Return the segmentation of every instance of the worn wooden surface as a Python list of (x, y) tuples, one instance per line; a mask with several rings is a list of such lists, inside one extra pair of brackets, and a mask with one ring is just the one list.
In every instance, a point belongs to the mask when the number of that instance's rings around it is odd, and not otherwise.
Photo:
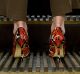
[[(76, 53), (75, 53), (75, 56), (74, 54), (73, 56), (74, 52), (72, 54), (68, 52), (66, 56), (65, 54), (65, 57), (59, 60), (61, 61), (58, 61), (57, 58), (53, 58), (49, 57), (45, 52), (41, 54), (39, 53), (35, 54), (33, 53), (29, 54), (31, 55), (26, 58), (23, 58), (23, 60), (20, 58), (13, 58), (13, 56), (11, 55), (8, 54), (10, 53), (4, 53), (4, 54), (0, 60), (0, 72), (26, 72), (24, 71), (29, 72), (57, 72), (58, 71), (65, 72), (63, 71), (70, 72), (68, 71), (73, 72), (80, 72), (80, 64), (79, 60), (80, 58), (76, 58), (75, 59), (76, 55), (75, 57), (76, 54), (77, 56), (78, 57), (80, 57), (80, 55)], [(1, 53), (0, 53), (1, 55), (3, 54)]]

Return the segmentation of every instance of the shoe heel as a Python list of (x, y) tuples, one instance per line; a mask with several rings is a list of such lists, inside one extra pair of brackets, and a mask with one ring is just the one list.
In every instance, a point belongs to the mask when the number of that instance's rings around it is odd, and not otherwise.
[[(59, 48), (55, 46), (55, 52), (54, 57), (64, 57), (65, 54), (63, 44), (59, 47), (61, 48)], [(60, 50), (58, 55), (58, 48)]]
[(64, 57), (65, 55), (65, 49), (63, 43), (60, 48), (61, 49), (60, 52), (60, 57)]
[(14, 55), (15, 58), (20, 57), (21, 57), (21, 48), (17, 42), (16, 44), (16, 49)]

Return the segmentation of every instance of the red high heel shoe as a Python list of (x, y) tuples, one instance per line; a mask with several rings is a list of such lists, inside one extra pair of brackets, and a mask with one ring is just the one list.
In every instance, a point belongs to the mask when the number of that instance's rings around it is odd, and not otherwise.
[(28, 35), (23, 27), (19, 27), (16, 32), (13, 39), (13, 48), (12, 52), (14, 57), (23, 57), (21, 58), (28, 56), (30, 52), (28, 42)]
[(49, 52), (50, 52), (49, 56), (54, 57), (64, 57), (64, 36), (60, 27), (56, 27), (53, 31), (50, 37), (50, 48)]

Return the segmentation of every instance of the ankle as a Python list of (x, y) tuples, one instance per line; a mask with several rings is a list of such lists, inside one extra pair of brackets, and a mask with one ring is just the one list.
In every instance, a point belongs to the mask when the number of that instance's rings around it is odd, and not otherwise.
[(24, 21), (15, 21), (17, 22), (13, 22), (19, 27), (24, 27), (24, 26), (26, 22)]
[(63, 23), (62, 25), (58, 24), (54, 25), (56, 24), (52, 24), (51, 29), (51, 33), (52, 33), (54, 29), (59, 27), (60, 28), (61, 28), (63, 34), (65, 34), (65, 27)]
[(14, 28), (13, 32), (15, 35), (16, 30), (21, 27), (25, 29), (26, 33), (27, 31), (27, 25), (25, 21), (18, 21), (14, 22)]

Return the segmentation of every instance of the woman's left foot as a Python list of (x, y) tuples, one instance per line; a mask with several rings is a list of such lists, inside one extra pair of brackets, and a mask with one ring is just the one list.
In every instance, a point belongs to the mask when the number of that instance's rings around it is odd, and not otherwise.
[[(19, 51), (16, 50), (20, 50), (20, 51), (21, 56), (19, 55), (18, 57), (23, 57), (21, 58), (28, 56), (30, 52), (28, 42), (28, 35), (23, 27), (19, 27), (16, 32), (14, 36), (14, 41), (16, 41), (12, 44), (15, 44), (15, 47), (12, 47), (16, 49), (13, 49), (15, 58), (16, 57), (18, 56), (16, 56), (18, 52), (19, 54)], [(17, 47), (17, 45), (18, 45), (18, 46)], [(18, 49), (18, 47), (19, 47), (19, 48)]]

